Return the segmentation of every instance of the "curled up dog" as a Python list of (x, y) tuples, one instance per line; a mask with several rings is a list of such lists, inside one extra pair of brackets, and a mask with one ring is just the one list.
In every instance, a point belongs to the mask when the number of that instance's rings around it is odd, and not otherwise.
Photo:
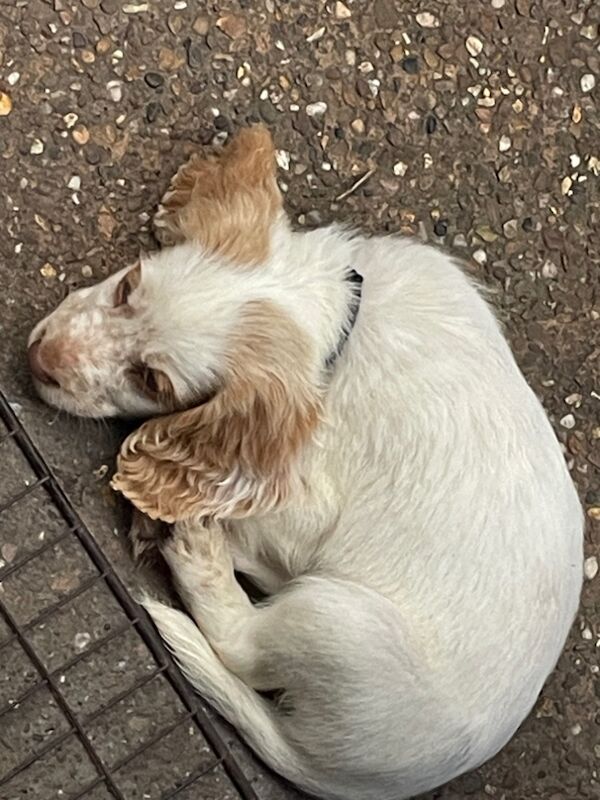
[[(190, 160), (175, 177), (156, 220), (176, 243), (93, 286), (73, 293), (30, 334), (29, 357), (38, 392), (48, 403), (82, 416), (141, 416), (147, 420), (123, 443), (113, 484), (146, 516), (175, 526), (160, 546), (190, 616), (149, 599), (146, 606), (190, 681), (241, 733), (267, 763), (308, 792), (340, 800), (400, 800), (439, 785), (492, 757), (510, 738), (531, 709), (562, 648), (577, 608), (582, 577), (582, 512), (560, 449), (543, 409), (522, 377), (492, 312), (453, 259), (429, 247), (395, 237), (370, 238), (333, 226), (310, 232), (294, 232), (286, 219), (276, 181), (272, 140), (263, 128), (243, 130), (221, 154)], [(236, 580), (234, 570), (246, 575), (268, 598), (254, 606)]]

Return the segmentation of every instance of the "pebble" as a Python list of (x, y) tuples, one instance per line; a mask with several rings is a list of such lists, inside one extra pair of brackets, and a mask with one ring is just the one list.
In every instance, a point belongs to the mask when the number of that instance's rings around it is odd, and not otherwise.
[(91, 266), (89, 265), (83, 265), (81, 268), (81, 272), (83, 277), (89, 278), (93, 276), (93, 271)]
[(589, 508), (588, 507), (587, 514), (591, 519), (598, 521), (600, 521), (600, 506), (593, 506)]
[(574, 428), (576, 423), (575, 418), (573, 414), (568, 414), (560, 419), (560, 425), (565, 428), (570, 430)]
[(478, 37), (474, 35), (470, 35), (466, 40), (465, 46), (468, 52), (472, 57), (476, 57), (482, 52), (483, 48), (483, 43)]
[(11, 543), (7, 543), (2, 546), (0, 551), (3, 558), (5, 562), (10, 563), (13, 561), (17, 553), (17, 546)]
[(416, 56), (409, 56), (404, 58), (402, 62), (402, 69), (409, 74), (417, 74), (419, 71), (419, 62)]
[(542, 267), (542, 276), (547, 279), (555, 279), (558, 275), (558, 269), (556, 265), (550, 260), (546, 260)]
[(289, 171), (290, 163), (290, 152), (283, 150), (276, 150), (276, 159), (278, 166), (286, 171)]
[(107, 89), (112, 100), (116, 103), (120, 102), (122, 98), (122, 85), (120, 81), (116, 80), (112, 80), (107, 83)]
[(587, 580), (592, 580), (598, 575), (599, 567), (598, 560), (596, 556), (591, 556), (586, 558), (584, 562), (584, 575)]
[(12, 99), (6, 94), (0, 91), (0, 116), (6, 116), (11, 113), (12, 107)]
[(580, 85), (583, 92), (588, 93), (594, 89), (596, 85), (596, 80), (595, 76), (591, 73), (586, 73), (581, 77), (580, 81)]
[(473, 252), (473, 258), (478, 264), (483, 265), (487, 262), (487, 255), (483, 249), (478, 249)]
[(164, 80), (163, 76), (158, 73), (154, 72), (150, 72), (145, 74), (144, 79), (148, 86), (152, 88), (159, 88), (164, 84)]
[(438, 220), (434, 226), (434, 232), (436, 236), (441, 237), (446, 236), (448, 229), (448, 225), (446, 220)]
[(430, 12), (425, 11), (417, 14), (416, 19), (417, 23), (423, 28), (430, 29), (439, 27), (440, 23), (439, 18)]
[(86, 145), (90, 138), (90, 134), (88, 129), (85, 126), (81, 125), (73, 129), (72, 134), (74, 141), (81, 146)]
[(503, 224), (503, 230), (504, 234), (507, 239), (513, 239), (517, 237), (518, 231), (518, 221), (515, 219), (511, 219)]
[(34, 155), (38, 155), (43, 153), (44, 149), (44, 143), (39, 139), (34, 139), (30, 147), (30, 153)]
[(81, 187), (81, 177), (74, 175), (70, 179), (67, 185), (69, 189), (75, 191), (79, 191)]
[(216, 25), (221, 30), (232, 40), (236, 40), (242, 37), (246, 32), (247, 26), (245, 17), (237, 14), (228, 14), (218, 19)]
[(127, 14), (131, 14), (142, 13), (148, 10), (148, 2), (142, 3), (131, 3), (125, 4), (122, 8), (123, 13)]
[(366, 127), (364, 121), (359, 118), (355, 118), (351, 123), (351, 127), (352, 131), (358, 135), (361, 135), (365, 133)]
[(512, 143), (511, 138), (507, 135), (501, 135), (498, 145), (499, 152), (506, 152), (511, 149)]
[(342, 2), (338, 1), (335, 5), (334, 11), (336, 18), (341, 19), (346, 19), (351, 18), (352, 14), (349, 8)]
[(75, 635), (74, 639), (74, 643), (75, 647), (79, 650), (83, 650), (88, 646), (91, 641), (91, 635), (86, 632), (80, 632)]
[(566, 196), (571, 190), (573, 182), (569, 175), (562, 179), (561, 184), (561, 193)]
[(581, 635), (583, 639), (587, 641), (591, 641), (593, 638), (593, 634), (591, 630), (587, 625), (581, 632)]
[(317, 117), (321, 116), (325, 114), (328, 108), (327, 102), (322, 101), (311, 103), (306, 106), (306, 112), (309, 117)]
[(20, 73), (16, 71), (14, 71), (7, 76), (7, 81), (10, 86), (14, 86), (19, 81), (20, 77)]
[(397, 176), (403, 177), (406, 173), (408, 169), (408, 165), (403, 161), (399, 161), (394, 164), (393, 169), (394, 174)]
[(491, 4), (493, 9), (498, 10), (504, 7), (505, 3), (505, 0), (491, 0)]
[(57, 271), (53, 265), (47, 262), (40, 268), (40, 273), (45, 277), (49, 278), (53, 278), (57, 276)]

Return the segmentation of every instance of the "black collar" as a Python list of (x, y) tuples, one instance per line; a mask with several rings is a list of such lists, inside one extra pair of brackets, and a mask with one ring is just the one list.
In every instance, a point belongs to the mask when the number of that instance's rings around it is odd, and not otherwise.
[(351, 284), (351, 297), (349, 305), (347, 318), (342, 328), (338, 342), (335, 348), (325, 361), (325, 367), (327, 371), (334, 366), (342, 352), (347, 341), (355, 325), (359, 312), (362, 296), (362, 291), (363, 277), (353, 269), (349, 267), (345, 279), (347, 283)]

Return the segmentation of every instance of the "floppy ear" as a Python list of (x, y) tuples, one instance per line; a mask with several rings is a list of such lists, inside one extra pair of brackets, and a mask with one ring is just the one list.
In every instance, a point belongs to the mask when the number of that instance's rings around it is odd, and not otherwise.
[(189, 240), (199, 242), (207, 251), (221, 254), (236, 263), (252, 265), (265, 260), (269, 253), (271, 227), (282, 209), (282, 199), (276, 181), (275, 149), (270, 133), (264, 126), (258, 125), (242, 130), (218, 155), (203, 157), (195, 154), (175, 175), (154, 219), (155, 227), (165, 229), (178, 241)]
[(319, 389), (311, 374), (312, 352), (297, 326), (270, 304), (256, 302), (248, 305), (244, 322), (235, 338), (223, 389), (209, 402), (194, 409), (147, 421), (124, 442), (118, 461), (118, 471), (111, 484), (148, 516), (171, 523), (191, 517), (240, 518), (274, 509), (302, 486), (296, 463), (302, 448), (309, 440), (319, 421), (321, 406)]

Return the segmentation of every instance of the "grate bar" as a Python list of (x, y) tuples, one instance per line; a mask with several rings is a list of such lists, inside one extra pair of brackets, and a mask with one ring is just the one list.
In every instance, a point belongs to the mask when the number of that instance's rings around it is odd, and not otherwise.
[[(76, 732), (91, 761), (98, 773), (104, 776), (107, 787), (116, 800), (125, 800), (105, 766), (92, 746), (76, 716), (62, 695), (53, 677), (47, 670), (34, 649), (20, 630), (16, 622), (6, 607), (0, 602), (0, 613), (4, 618), (8, 626), (18, 635), (20, 643), (40, 675), (46, 680), (49, 690), (71, 726), (71, 730), (64, 734), (64, 738)], [(6, 783), (7, 778), (0, 780), (0, 785)], [(33, 759), (38, 758), (40, 754), (36, 754)], [(20, 772), (24, 767), (21, 767), (16, 771)]]
[(12, 635), (0, 643), (0, 652), (9, 644), (20, 638), (20, 634), (27, 632), (43, 622), (55, 612), (82, 594), (106, 576), (101, 574), (97, 574), (91, 576), (84, 581), (74, 590), (66, 595), (58, 601), (45, 609), (30, 621), (20, 626), (15, 623), (16, 627)]
[(27, 496), (40, 486), (46, 483), (50, 479), (47, 477), (42, 477), (34, 483), (27, 487), (9, 500), (0, 505), (0, 514), (5, 512), (18, 502)]
[[(131, 628), (135, 623), (127, 621), (112, 630), (111, 632), (97, 640), (89, 647), (82, 652), (74, 656), (59, 667), (51, 671), (50, 674), (53, 678), (65, 672), (81, 661), (85, 659), (113, 639), (118, 637)], [(43, 680), (30, 687), (21, 695), (17, 699), (6, 704), (0, 710), (0, 718), (9, 711), (17, 707), (29, 697), (33, 693), (47, 684), (45, 680)], [(16, 634), (11, 637), (10, 641), (14, 641), (19, 638)]]
[(72, 529), (67, 529), (57, 536), (50, 539), (37, 549), (29, 553), (19, 560), (8, 565), (0, 571), (0, 581), (4, 581), (9, 575), (23, 567), (32, 560), (41, 555), (46, 551), (59, 543), (73, 534)]
[[(208, 714), (202, 702), (178, 669), (144, 609), (135, 603), (93, 536), (87, 528), (48, 465), (0, 390), (0, 416), (38, 479), (36, 486), (43, 485), (51, 500), (84, 548), (100, 574), (41, 614), (27, 625), (26, 629), (35, 625), (88, 588), (97, 580), (103, 579), (132, 624), (135, 624), (140, 636), (187, 710), (186, 718), (194, 721), (213, 750), (243, 800), (260, 800), (255, 789), (236, 760), (219, 730)], [(72, 799), (81, 797), (94, 786), (104, 781), (113, 796), (122, 800), (122, 795), (86, 737), (81, 725), (61, 698), (73, 720), (72, 724), (82, 741), (101, 777)], [(44, 667), (23, 635), (24, 629), (18, 627), (14, 619), (9, 627), (18, 635), (22, 645), (42, 675), (47, 678), (49, 687), (61, 697), (52, 677), (44, 671)]]

